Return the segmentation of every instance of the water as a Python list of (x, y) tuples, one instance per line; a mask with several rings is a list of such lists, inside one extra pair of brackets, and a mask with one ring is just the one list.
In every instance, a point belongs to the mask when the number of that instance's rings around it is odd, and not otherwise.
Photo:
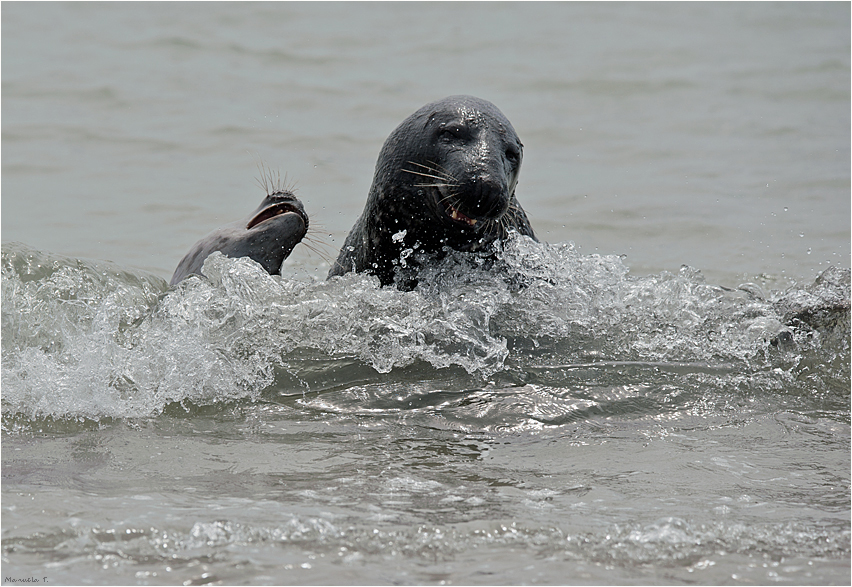
[[(58, 584), (577, 583), (850, 583), (849, 130), (849, 8), (847, 4), (719, 5), (343, 5), (325, 4), (105, 5), (3, 4), (2, 502), (3, 576)], [(465, 255), (436, 266), (412, 293), (381, 289), (366, 275), (325, 281), (329, 261), (363, 206), (379, 146), (396, 124), (425, 102), (462, 91), (492, 100), (512, 121), (526, 147), (518, 194), (544, 244), (517, 237), (497, 252), (499, 271)], [(326, 257), (299, 245), (279, 278), (244, 260), (210, 257), (204, 274), (169, 290), (166, 281), (188, 246), (216, 226), (246, 215), (264, 195), (253, 182), (260, 162), (288, 174), (312, 219), (312, 242)]]

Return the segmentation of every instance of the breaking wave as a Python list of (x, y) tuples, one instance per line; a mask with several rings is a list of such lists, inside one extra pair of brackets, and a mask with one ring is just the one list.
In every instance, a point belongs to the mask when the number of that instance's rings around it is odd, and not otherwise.
[(269, 275), (253, 261), (213, 255), (204, 264), (205, 277), (193, 276), (172, 289), (158, 276), (101, 262), (83, 261), (37, 251), (20, 244), (4, 245), (2, 253), (2, 373), (4, 426), (19, 418), (126, 418), (155, 416), (176, 402), (188, 408), (242, 400), (297, 400), (309, 405), (323, 401), (322, 392), (335, 391), (333, 410), (393, 407), (401, 384), (407, 385), (407, 402), (427, 404), (456, 391), (501, 394), (508, 387), (520, 392), (511, 408), (520, 420), (533, 415), (543, 422), (570, 420), (614, 403), (613, 393), (640, 380), (659, 386), (668, 381), (695, 378), (723, 394), (732, 389), (829, 397), (844, 402), (849, 392), (849, 270), (830, 268), (809, 286), (768, 293), (752, 282), (730, 289), (706, 283), (700, 271), (684, 266), (677, 272), (635, 278), (619, 256), (580, 255), (572, 244), (546, 244), (516, 235), (499, 249), (481, 257), (454, 253), (419, 273), (419, 284), (412, 292), (380, 287), (375, 277), (353, 273), (327, 281), (302, 281)]

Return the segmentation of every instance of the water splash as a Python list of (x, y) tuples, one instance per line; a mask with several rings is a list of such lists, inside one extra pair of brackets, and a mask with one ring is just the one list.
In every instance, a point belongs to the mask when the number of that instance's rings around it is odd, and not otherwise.
[[(516, 386), (532, 383), (583, 389), (583, 374), (604, 372), (616, 386), (625, 369), (663, 370), (685, 378), (697, 374), (733, 387), (749, 381), (778, 391), (805, 381), (812, 390), (849, 390), (849, 270), (828, 270), (811, 286), (767, 295), (753, 283), (733, 290), (706, 283), (699, 271), (684, 266), (679, 272), (633, 278), (619, 256), (580, 255), (572, 244), (547, 245), (517, 235), (488, 256), (454, 254), (420, 272), (418, 288), (408, 292), (379, 287), (377, 278), (353, 273), (327, 281), (300, 281), (269, 275), (253, 261), (212, 255), (204, 265), (205, 277), (191, 277), (172, 290), (159, 277), (98, 262), (88, 262), (42, 253), (17, 244), (2, 247), (2, 372), (4, 417), (143, 417), (159, 414), (170, 404), (206, 405), (243, 399), (256, 400), (270, 386), (287, 395), (389, 381), (382, 374), (399, 373), (402, 381), (418, 381), (427, 393), (447, 389), (444, 372), (458, 370), (467, 388), (485, 390), (502, 380)], [(380, 404), (391, 386), (371, 388)]]

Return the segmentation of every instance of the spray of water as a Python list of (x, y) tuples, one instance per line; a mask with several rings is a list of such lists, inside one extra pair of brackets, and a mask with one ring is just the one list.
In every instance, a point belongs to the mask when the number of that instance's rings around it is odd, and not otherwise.
[(326, 281), (300, 281), (269, 275), (253, 261), (212, 255), (204, 266), (205, 277), (193, 276), (171, 290), (162, 278), (100, 262), (88, 262), (42, 253), (17, 244), (4, 246), (2, 258), (2, 376), (4, 417), (147, 417), (174, 403), (205, 405), (244, 399), (255, 400), (272, 385), (283, 392), (306, 393), (319, 381), (334, 379), (339, 388), (352, 387), (361, 381), (347, 378), (346, 366), (354, 363), (378, 375), (412, 368), (435, 380), (443, 370), (459, 370), (481, 388), (502, 377), (521, 384), (532, 377), (551, 384), (574, 380), (584, 368), (618, 372), (630, 366), (702, 374), (707, 377), (769, 378), (769, 385), (784, 388), (791, 380), (813, 378), (813, 388), (849, 385), (849, 270), (828, 270), (810, 287), (766, 294), (752, 283), (733, 290), (706, 283), (699, 271), (684, 266), (677, 272), (634, 278), (619, 256), (579, 255), (572, 243), (551, 245), (516, 236), (486, 256), (452, 254), (423, 270), (413, 292), (381, 287), (373, 276), (352, 274)]

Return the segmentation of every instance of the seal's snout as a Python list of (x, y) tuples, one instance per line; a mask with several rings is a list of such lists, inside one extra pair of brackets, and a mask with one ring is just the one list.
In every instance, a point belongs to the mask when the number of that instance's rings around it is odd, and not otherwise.
[(505, 183), (490, 176), (485, 175), (471, 177), (460, 189), (457, 193), (457, 197), (447, 207), (446, 212), (450, 219), (471, 227), (485, 226), (480, 220), (492, 220), (501, 216), (508, 210), (510, 198)]
[(301, 202), (290, 191), (279, 191), (267, 196), (259, 208), (246, 225), (246, 230), (249, 230), (266, 221), (277, 216), (290, 213), (297, 215), (301, 219), (306, 229), (308, 225), (308, 217)]
[(478, 217), (491, 219), (501, 216), (508, 208), (509, 196), (506, 184), (500, 178), (490, 175), (481, 175), (472, 179), (470, 187), (469, 211)]

